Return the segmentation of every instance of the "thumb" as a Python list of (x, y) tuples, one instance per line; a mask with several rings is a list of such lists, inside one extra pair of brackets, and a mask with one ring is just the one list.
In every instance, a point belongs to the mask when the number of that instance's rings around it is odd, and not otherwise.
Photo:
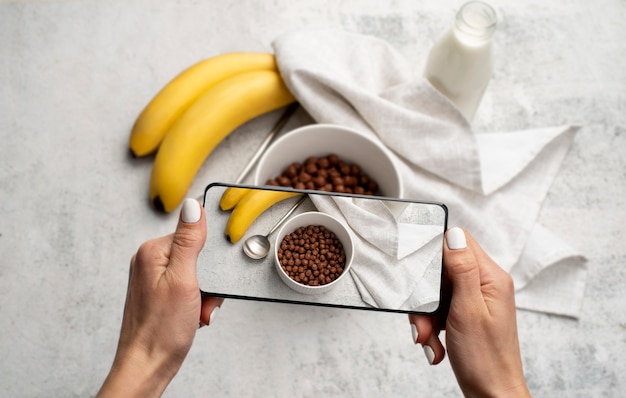
[(453, 294), (453, 299), (458, 299), (466, 303), (474, 303), (476, 299), (481, 298), (481, 286), (479, 266), (474, 251), (467, 244), (466, 232), (462, 228), (455, 227), (449, 229), (446, 233), (444, 249), (444, 264), (445, 270), (452, 286)]
[(177, 227), (174, 234), (170, 254), (169, 268), (174, 272), (180, 273), (184, 278), (188, 277), (195, 278), (196, 272), (196, 264), (198, 256), (204, 245), (206, 238), (206, 226), (204, 209), (196, 199), (187, 198), (183, 202)]

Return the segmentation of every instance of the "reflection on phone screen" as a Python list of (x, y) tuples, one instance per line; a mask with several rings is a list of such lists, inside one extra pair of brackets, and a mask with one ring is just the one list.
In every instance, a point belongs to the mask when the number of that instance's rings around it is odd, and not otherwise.
[[(213, 184), (206, 188), (204, 202), (207, 218), (208, 233), (206, 243), (198, 262), (198, 278), (201, 290), (208, 294), (228, 297), (399, 312), (434, 312), (439, 306), (442, 278), (442, 241), (447, 221), (447, 211), (444, 205), (397, 199), (278, 189), (278, 196), (270, 199), (277, 191), (269, 188), (239, 187), (249, 200), (240, 199), (233, 210), (221, 210), (220, 203), (229, 185)], [(245, 241), (254, 235), (265, 236), (276, 226), (268, 237), (270, 247), (267, 256), (256, 260), (244, 252)], [(313, 227), (322, 225), (330, 218), (325, 237), (308, 239), (306, 227), (311, 226), (309, 234), (313, 236)], [(330, 254), (331, 241), (336, 243), (332, 250), (343, 255)], [(301, 203), (290, 213), (296, 203), (302, 199)], [(278, 227), (277, 222), (286, 218)]]

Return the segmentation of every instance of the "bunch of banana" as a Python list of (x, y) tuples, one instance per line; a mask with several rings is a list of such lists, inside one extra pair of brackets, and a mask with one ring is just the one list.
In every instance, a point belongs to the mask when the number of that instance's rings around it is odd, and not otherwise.
[(227, 222), (225, 229), (225, 233), (228, 240), (232, 243), (236, 243), (241, 239), (252, 224), (262, 213), (275, 204), (286, 199), (302, 194), (295, 192), (264, 190), (253, 190), (242, 188), (228, 188), (230, 189), (244, 191), (240, 198), (236, 202)]
[(157, 209), (167, 212), (174, 210), (184, 198), (196, 174), (206, 159), (219, 143), (239, 126), (256, 117), (296, 101), (285, 85), (278, 71), (274, 56), (266, 53), (229, 53), (206, 59), (179, 74), (161, 90), (140, 114), (132, 130), (129, 145), (134, 156), (144, 156), (156, 152), (150, 183), (150, 200)]

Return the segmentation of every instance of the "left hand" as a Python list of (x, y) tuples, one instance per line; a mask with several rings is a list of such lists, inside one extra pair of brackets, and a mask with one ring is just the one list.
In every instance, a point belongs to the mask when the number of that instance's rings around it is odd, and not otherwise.
[(121, 392), (129, 395), (160, 396), (179, 369), (190, 348), (198, 327), (210, 324), (223, 299), (201, 296), (196, 274), (196, 264), (198, 256), (205, 242), (207, 230), (204, 209), (196, 200), (186, 199), (183, 204), (177, 228), (173, 234), (145, 242), (131, 260), (126, 301), (118, 346), (113, 366), (98, 396), (120, 396)]

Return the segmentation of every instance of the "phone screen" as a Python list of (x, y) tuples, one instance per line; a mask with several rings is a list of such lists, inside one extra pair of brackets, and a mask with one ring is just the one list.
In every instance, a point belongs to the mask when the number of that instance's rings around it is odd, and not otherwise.
[(207, 241), (198, 259), (197, 272), (201, 292), (205, 294), (223, 297), (408, 313), (432, 313), (439, 308), (443, 275), (442, 241), (447, 224), (447, 208), (443, 204), (420, 202), (402, 199), (277, 188), (215, 183), (205, 189), (204, 202), (207, 224)]

